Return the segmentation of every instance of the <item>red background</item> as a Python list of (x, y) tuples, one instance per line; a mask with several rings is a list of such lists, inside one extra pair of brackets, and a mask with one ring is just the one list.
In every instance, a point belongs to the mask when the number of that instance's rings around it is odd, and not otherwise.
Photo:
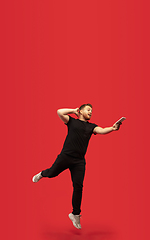
[[(149, 79), (150, 75), (149, 70), (150, 37), (149, 26), (149, 2), (139, 0), (115, 1), (85, 0), (68, 1), (34, 0), (15, 0), (13, 1), (3, 1), (1, 8), (1, 21), (2, 25), (1, 38), (2, 75), (1, 80), (1, 135), (2, 139), (1, 150), (2, 155), (1, 160), (1, 212), (2, 230), (1, 235), (3, 239), (27, 240), (68, 239), (134, 240), (149, 239), (149, 216), (150, 212), (149, 181)], [(91, 121), (102, 127), (110, 126), (123, 115), (127, 118), (119, 131), (106, 135), (92, 136), (86, 156), (87, 166), (84, 184), (82, 207), (81, 231), (75, 230), (67, 216), (72, 209), (71, 202), (72, 187), (69, 171), (64, 172), (55, 179), (44, 179), (34, 185), (31, 180), (33, 175), (46, 168), (50, 167), (61, 150), (67, 131), (66, 127), (58, 117), (56, 112), (58, 108), (75, 108), (86, 102), (93, 104), (93, 114)]]

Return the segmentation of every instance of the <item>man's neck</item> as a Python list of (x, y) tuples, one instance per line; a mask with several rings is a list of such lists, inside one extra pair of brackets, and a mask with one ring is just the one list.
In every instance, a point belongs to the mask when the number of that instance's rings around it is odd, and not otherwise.
[(79, 120), (86, 122), (88, 121), (83, 117), (81, 116), (80, 115)]

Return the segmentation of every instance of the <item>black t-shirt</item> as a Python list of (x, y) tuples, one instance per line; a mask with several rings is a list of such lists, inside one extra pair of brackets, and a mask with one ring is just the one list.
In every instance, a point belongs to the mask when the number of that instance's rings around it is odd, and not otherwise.
[(69, 120), (67, 124), (66, 124), (68, 128), (68, 135), (67, 135), (64, 143), (63, 148), (61, 152), (65, 153), (71, 156), (83, 159), (87, 149), (90, 138), (93, 133), (94, 128), (97, 126), (96, 124), (87, 122), (77, 119), (73, 118), (70, 116), (69, 115)]

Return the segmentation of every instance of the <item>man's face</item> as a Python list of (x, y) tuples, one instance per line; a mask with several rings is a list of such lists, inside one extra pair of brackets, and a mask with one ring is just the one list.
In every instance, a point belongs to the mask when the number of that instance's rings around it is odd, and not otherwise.
[(85, 106), (81, 111), (81, 113), (86, 120), (90, 120), (92, 115), (92, 108), (89, 106)]

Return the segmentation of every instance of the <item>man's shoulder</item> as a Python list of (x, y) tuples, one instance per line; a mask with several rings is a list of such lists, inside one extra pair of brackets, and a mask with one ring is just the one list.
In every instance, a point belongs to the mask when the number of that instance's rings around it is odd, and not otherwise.
[(69, 120), (74, 120), (72, 121), (76, 120), (78, 120), (73, 117), (69, 115), (67, 116), (69, 116)]
[(95, 125), (98, 126), (98, 125), (92, 122), (88, 122), (90, 121), (87, 122), (91, 125)]
[(71, 122), (76, 120), (78, 120), (74, 118), (69, 115), (68, 114), (69, 118), (69, 120), (66, 124), (65, 122), (65, 125), (69, 125), (70, 123)]

